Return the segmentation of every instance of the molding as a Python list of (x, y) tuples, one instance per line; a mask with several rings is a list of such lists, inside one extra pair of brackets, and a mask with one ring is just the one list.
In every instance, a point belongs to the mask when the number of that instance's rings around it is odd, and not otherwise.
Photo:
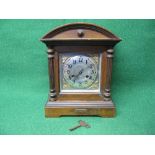
[(90, 108), (95, 108), (93, 107), (102, 108), (115, 108), (115, 107), (112, 101), (69, 101), (71, 102), (67, 101), (69, 102), (60, 101), (57, 101), (53, 102), (46, 102), (48, 103), (44, 106), (47, 107), (76, 107), (80, 108), (78, 107), (85, 108), (83, 107)]
[(105, 52), (107, 52), (107, 58), (113, 58), (114, 56), (114, 51), (111, 47), (111, 49), (109, 49)]
[(105, 89), (103, 95), (104, 93), (104, 100), (106, 101), (110, 101), (111, 100), (111, 96), (110, 89)]
[(48, 48), (47, 51), (48, 57), (49, 59), (54, 58), (54, 49)]
[(119, 42), (120, 40), (121, 42), (121, 39), (115, 35), (110, 31), (100, 26), (93, 24), (88, 23), (76, 22), (78, 23), (73, 23), (64, 25), (56, 28), (44, 35), (41, 39), (41, 41), (46, 41), (46, 39), (52, 38), (56, 35), (60, 33), (62, 33), (68, 30), (75, 29), (90, 29), (90, 30), (98, 32), (104, 35), (108, 36), (109, 39), (114, 40)]

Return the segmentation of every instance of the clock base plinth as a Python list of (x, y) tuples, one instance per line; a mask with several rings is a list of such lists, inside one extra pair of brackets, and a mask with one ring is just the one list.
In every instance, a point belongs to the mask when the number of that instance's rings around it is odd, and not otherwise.
[(114, 117), (115, 115), (115, 107), (112, 101), (84, 101), (74, 102), (76, 101), (64, 102), (60, 101), (57, 101), (53, 102), (48, 102), (45, 106), (45, 116), (48, 117), (52, 117), (69, 116), (92, 116), (109, 117)]

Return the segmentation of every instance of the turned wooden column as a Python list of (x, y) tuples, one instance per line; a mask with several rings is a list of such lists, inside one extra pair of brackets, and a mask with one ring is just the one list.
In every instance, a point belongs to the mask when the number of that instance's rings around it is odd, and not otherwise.
[(106, 53), (107, 53), (106, 57), (107, 55), (107, 62), (106, 77), (106, 82), (104, 92), (104, 100), (106, 101), (110, 101), (111, 99), (111, 88), (110, 90), (111, 86), (111, 82), (112, 70), (112, 60), (114, 51), (113, 48), (109, 48), (111, 49), (107, 49)]
[(49, 47), (48, 48), (47, 52), (48, 56), (48, 63), (49, 77), (50, 88), (49, 97), (49, 101), (55, 101), (56, 99), (55, 83), (54, 80), (55, 80), (54, 75), (54, 49), (53, 49)]

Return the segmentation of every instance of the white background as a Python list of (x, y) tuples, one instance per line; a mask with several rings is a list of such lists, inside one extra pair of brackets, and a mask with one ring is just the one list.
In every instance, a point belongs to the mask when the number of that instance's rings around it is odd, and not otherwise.
[[(155, 155), (155, 136), (100, 136), (102, 135), (94, 136), (5, 136), (1, 135), (0, 138), (0, 155), (42, 155), (40, 154), (46, 155), (50, 154), (51, 155), (118, 155)], [(44, 1), (36, 0), (0, 0), (0, 18), (3, 19), (49, 19), (47, 18), (54, 19), (106, 19), (150, 19), (155, 18), (155, 6), (153, 0), (109, 0), (105, 1), (101, 0), (60, 0), (42, 0)]]
[(153, 18), (155, 17), (154, 3), (154, 0), (100, 0), (0, 0), (0, 18), (32, 18), (30, 19), (37, 18), (54, 18), (59, 19), (66, 18), (64, 19), (73, 18), (88, 18), (93, 19), (93, 18), (97, 19), (102, 18)]
[(47, 154), (54, 155), (154, 155), (155, 153), (155, 137), (153, 136), (100, 136), (102, 135), (96, 136), (90, 136), (84, 135), (86, 136), (1, 136), (0, 139), (0, 154), (3, 155), (49, 155)]

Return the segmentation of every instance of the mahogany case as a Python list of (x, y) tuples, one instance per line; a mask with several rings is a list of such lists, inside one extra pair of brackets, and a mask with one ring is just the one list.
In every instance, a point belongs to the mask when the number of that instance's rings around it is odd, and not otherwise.
[[(74, 23), (70, 24), (64, 25), (53, 30), (45, 35), (41, 40), (42, 42), (46, 44), (47, 48), (48, 59), (49, 81), (49, 86), (50, 88), (48, 101), (45, 106), (45, 117), (57, 117), (65, 115), (84, 115), (82, 116), (91, 115), (95, 115), (105, 117), (113, 117), (115, 114), (115, 107), (112, 101), (111, 96), (111, 88), (110, 90), (112, 71), (112, 62), (114, 51), (114, 46), (122, 40), (116, 36), (111, 32), (99, 26), (93, 24), (83, 23)], [(84, 52), (89, 54), (94, 53), (101, 51), (101, 66), (100, 91), (98, 94), (90, 93), (70, 93), (66, 94), (60, 93), (60, 80), (59, 59), (61, 53), (70, 52)]]

